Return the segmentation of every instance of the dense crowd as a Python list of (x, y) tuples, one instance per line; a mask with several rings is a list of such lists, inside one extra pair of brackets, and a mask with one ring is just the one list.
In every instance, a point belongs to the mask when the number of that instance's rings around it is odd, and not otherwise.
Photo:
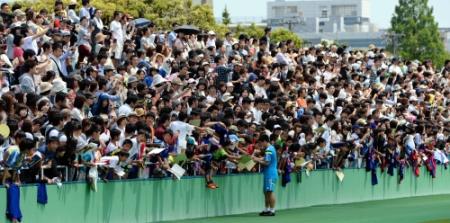
[(193, 27), (180, 28), (180, 24), (173, 24), (173, 30), (162, 31), (150, 21), (143, 25), (124, 12), (115, 12), (110, 23), (103, 21), (101, 9), (95, 9), (85, 0), (64, 5), (61, 1), (56, 0), (54, 11), (26, 9), (18, 5), (1, 4), (0, 43), (1, 88), (0, 113), (0, 158), (3, 169), (3, 184), (44, 182), (51, 183), (86, 179), (93, 184), (97, 177), (106, 181), (116, 179), (159, 178), (176, 176), (180, 173), (205, 176), (207, 186), (212, 189), (219, 187), (213, 181), (213, 175), (219, 174), (261, 171), (260, 165), (252, 165), (248, 158), (264, 156), (265, 149), (258, 139), (268, 137), (278, 153), (278, 170), (283, 176), (283, 184), (289, 182), (290, 173), (304, 169), (308, 172), (319, 168), (365, 168), (372, 173), (372, 183), (376, 185), (376, 169), (380, 168), (388, 174), (398, 176), (400, 183), (406, 169), (411, 169), (419, 177), (420, 166), (425, 166), (434, 178), (437, 164), (447, 165), (449, 148), (450, 60), (441, 68), (435, 67), (431, 61), (409, 61), (389, 56), (387, 52), (372, 45), (366, 50), (353, 50), (344, 46), (322, 45), (297, 48), (291, 40), (277, 42), (271, 41), (271, 27), (266, 27), (264, 36), (258, 37), (228, 33), (222, 39), (212, 31), (201, 33)]

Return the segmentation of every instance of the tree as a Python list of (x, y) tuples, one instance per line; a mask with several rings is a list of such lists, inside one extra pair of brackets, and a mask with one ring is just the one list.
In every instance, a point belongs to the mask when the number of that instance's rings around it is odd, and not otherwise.
[[(90, 0), (91, 4), (94, 8), (102, 9), (105, 23), (111, 21), (113, 13), (117, 10), (128, 14), (136, 18), (147, 18), (154, 22), (160, 30), (170, 30), (173, 23), (184, 24), (189, 24), (197, 26), (202, 29), (207, 30), (213, 30), (217, 25), (214, 18), (213, 12), (211, 7), (206, 5), (193, 5), (191, 0), (118, 0), (111, 1), (109, 0)], [(23, 9), (32, 7), (36, 11), (46, 8), (49, 12), (53, 12), (55, 0), (21, 0), (20, 3)], [(70, 0), (63, 0), (65, 5), (69, 4)]]
[(222, 23), (227, 26), (231, 23), (230, 14), (227, 9), (227, 7), (226, 5), (222, 14)]
[(388, 49), (393, 50), (398, 47), (400, 56), (409, 60), (419, 59), (421, 61), (428, 59), (432, 60), (435, 65), (442, 65), (447, 55), (438, 28), (438, 24), (435, 20), (433, 14), (433, 8), (428, 6), (428, 0), (399, 0), (399, 5), (396, 6), (394, 15), (391, 20), (391, 27), (388, 32), (393, 39), (389, 45)]
[(271, 40), (275, 43), (277, 43), (290, 40), (293, 41), (294, 45), (297, 47), (301, 47), (303, 41), (298, 35), (291, 31), (287, 29), (283, 28), (279, 28), (272, 31)]
[[(112, 1), (104, 0), (91, 0), (90, 3), (94, 8), (101, 9), (103, 12), (103, 17), (106, 22), (112, 20), (113, 13), (117, 10), (124, 12), (136, 18), (145, 16), (145, 12), (149, 10), (149, 5), (143, 0), (116, 0)], [(41, 0), (37, 1), (31, 0), (23, 0), (18, 3), (22, 5), (22, 9), (31, 8), (37, 11), (46, 8), (51, 14), (54, 10), (54, 6), (55, 0)], [(68, 0), (63, 0), (64, 5), (67, 6), (70, 1)], [(78, 1), (78, 11), (81, 6), (81, 1)]]
[(248, 36), (249, 37), (261, 38), (264, 34), (264, 29), (261, 27), (256, 26), (256, 25), (257, 24), (253, 23), (249, 26), (243, 26), (240, 24), (237, 25), (235, 29), (235, 33), (238, 35), (244, 34)]
[(210, 6), (204, 5), (197, 5), (192, 8), (190, 13), (188, 14), (187, 23), (189, 24), (193, 24), (204, 30), (214, 30), (216, 25), (214, 16)]

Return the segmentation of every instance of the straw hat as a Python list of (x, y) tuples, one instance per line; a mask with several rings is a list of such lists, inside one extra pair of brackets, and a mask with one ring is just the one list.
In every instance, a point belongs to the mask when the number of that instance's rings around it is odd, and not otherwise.
[(135, 109), (135, 112), (138, 117), (141, 117), (145, 115), (145, 110), (142, 108), (139, 108)]
[(44, 94), (50, 91), (51, 90), (52, 90), (53, 85), (51, 83), (47, 82), (41, 82), (39, 85), (39, 89), (41, 94)]
[(183, 85), (183, 83), (181, 79), (177, 77), (175, 78), (171, 81), (172, 84), (177, 85)]

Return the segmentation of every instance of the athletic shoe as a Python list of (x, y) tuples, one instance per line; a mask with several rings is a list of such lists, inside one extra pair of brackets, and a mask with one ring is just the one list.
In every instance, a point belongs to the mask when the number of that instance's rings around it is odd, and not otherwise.
[(275, 216), (275, 212), (268, 212), (268, 214), (264, 216)]
[(267, 215), (271, 212), (269, 211), (263, 211), (259, 213), (259, 216), (269, 216)]

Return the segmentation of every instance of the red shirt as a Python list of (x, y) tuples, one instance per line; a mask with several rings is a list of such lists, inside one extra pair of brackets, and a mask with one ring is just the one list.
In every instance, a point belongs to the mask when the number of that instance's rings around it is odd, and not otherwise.
[(23, 49), (20, 47), (14, 47), (13, 52), (13, 59), (23, 57), (23, 53), (24, 53)]

